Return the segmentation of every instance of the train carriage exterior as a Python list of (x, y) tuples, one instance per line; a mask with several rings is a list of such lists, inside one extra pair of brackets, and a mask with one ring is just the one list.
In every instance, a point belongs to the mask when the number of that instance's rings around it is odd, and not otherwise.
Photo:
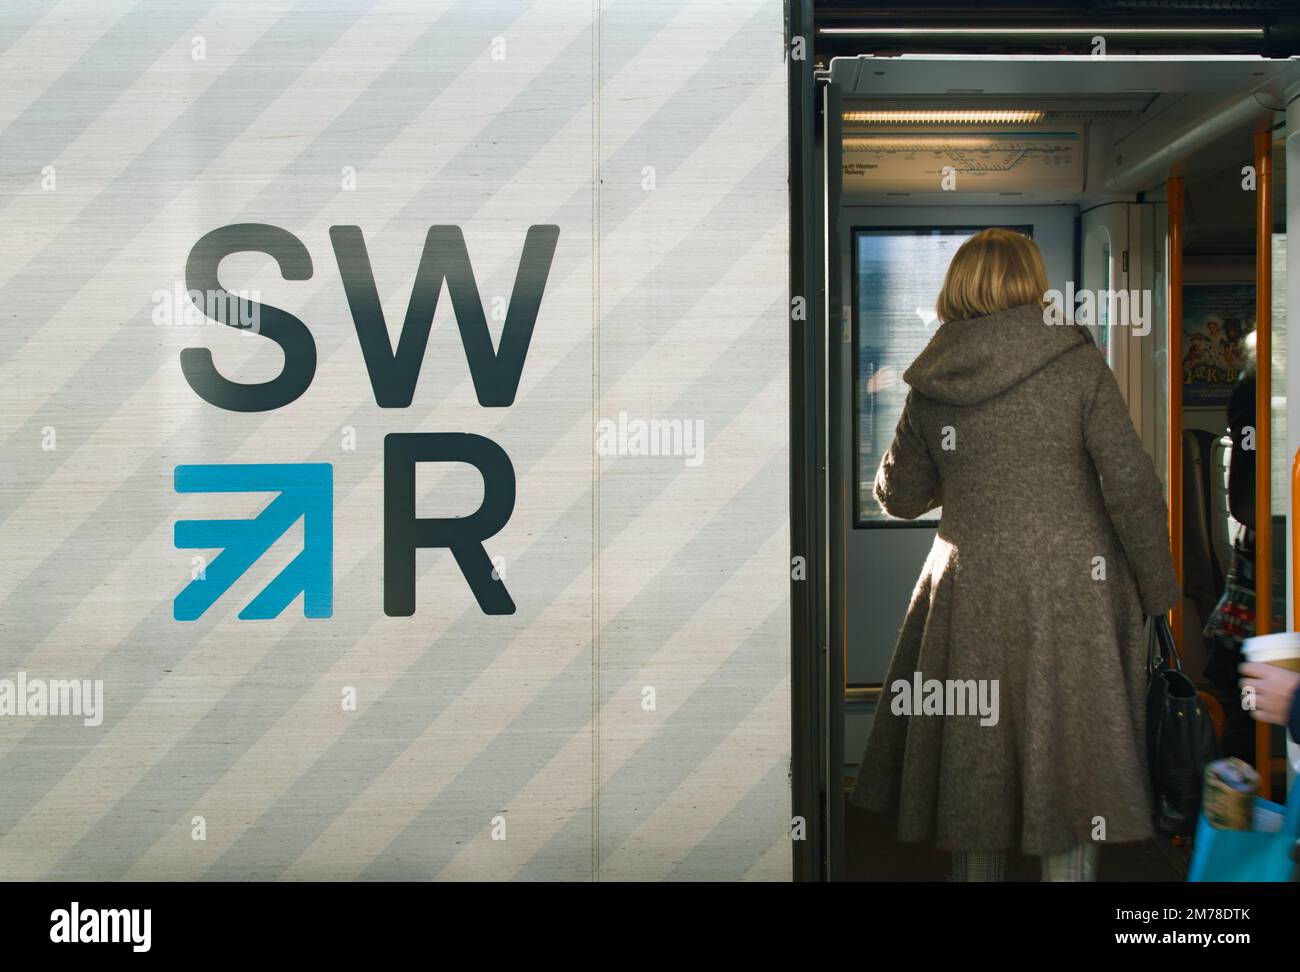
[[(182, 3), (6, 4), (1, 14), (4, 292), (1, 666), (12, 679), (102, 682), (102, 712), (88, 719), (21, 712), (0, 722), (0, 878), (21, 879), (789, 879), (787, 144), (782, 10), (779, 4), (434, 2)], [(413, 547), (417, 519), (462, 531), (461, 549), (432, 536)], [(199, 308), (189, 295), (219, 288), (231, 298)]]
[[(0, 879), (8, 881), (942, 880), (943, 862), (857, 814), (845, 801), (876, 711), (888, 702), (884, 671), (939, 514), (902, 523), (875, 504), (870, 483), (902, 408), (899, 376), (938, 324), (932, 305), (955, 247), (983, 227), (1004, 226), (1033, 238), (1062, 301), (1103, 296), (1086, 317), (1169, 499), (1171, 544), (1186, 598), (1170, 619), (1188, 659), (1205, 663), (1204, 627), (1231, 561), (1225, 390), (1233, 378), (1204, 364), (1206, 308), (1251, 333), (1261, 365), (1257, 406), (1261, 576), (1272, 592), (1259, 631), (1294, 629), (1292, 459), (1300, 448), (1300, 370), (1288, 364), (1288, 309), (1300, 300), (1285, 224), (1300, 207), (1300, 22), (1286, 3), (1158, 16), (1119, 5), (1089, 20), (1073, 4), (898, 8), (815, 0), (429, 0), (269, 0), (61, 0), (0, 8), (0, 307)], [(1102, 858), (1105, 879), (1183, 880), (1186, 856), (1152, 845)], [(1300, 760), (1283, 731), (1259, 728), (1249, 753), (1281, 800)]]

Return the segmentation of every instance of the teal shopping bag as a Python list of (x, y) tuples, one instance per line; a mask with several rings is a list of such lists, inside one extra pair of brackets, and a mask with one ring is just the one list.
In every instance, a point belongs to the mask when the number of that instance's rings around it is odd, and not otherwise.
[(1188, 876), (1188, 882), (1282, 882), (1294, 880), (1297, 864), (1292, 855), (1300, 835), (1300, 794), (1292, 793), (1288, 807), (1256, 797), (1254, 803), (1254, 829), (1248, 832), (1214, 827), (1202, 812), (1199, 817)]

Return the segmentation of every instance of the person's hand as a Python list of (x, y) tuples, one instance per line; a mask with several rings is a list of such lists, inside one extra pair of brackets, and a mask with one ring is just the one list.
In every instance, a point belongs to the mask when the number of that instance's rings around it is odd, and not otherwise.
[(1239, 665), (1239, 672), (1244, 676), (1241, 680), (1243, 705), (1256, 720), (1279, 725), (1287, 725), (1295, 695), (1300, 684), (1300, 673), (1290, 671), (1271, 664), (1256, 662)]
[(876, 394), (895, 385), (897, 381), (896, 370), (887, 365), (878, 368), (867, 382), (866, 392), (870, 394)]

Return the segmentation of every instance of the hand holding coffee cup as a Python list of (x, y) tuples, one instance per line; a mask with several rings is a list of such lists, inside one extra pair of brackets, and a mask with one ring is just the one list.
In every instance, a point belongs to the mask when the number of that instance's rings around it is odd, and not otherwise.
[(1243, 705), (1256, 720), (1281, 725), (1287, 725), (1297, 691), (1300, 687), (1300, 632), (1286, 632), (1244, 639), (1241, 650), (1247, 661), (1238, 668), (1242, 676)]
[(1279, 725), (1287, 725), (1297, 689), (1300, 685), (1300, 673), (1289, 671), (1268, 663), (1246, 663), (1239, 666), (1239, 671), (1244, 677), (1240, 680), (1243, 691), (1243, 704), (1253, 699), (1253, 707), (1247, 706), (1253, 719)]

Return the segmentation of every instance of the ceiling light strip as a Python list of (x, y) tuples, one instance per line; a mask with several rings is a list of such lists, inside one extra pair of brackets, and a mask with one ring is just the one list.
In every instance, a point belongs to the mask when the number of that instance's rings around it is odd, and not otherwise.
[(957, 123), (1034, 123), (1042, 121), (1047, 114), (1042, 110), (1014, 109), (855, 109), (842, 112), (842, 120), (847, 123), (898, 124)]

